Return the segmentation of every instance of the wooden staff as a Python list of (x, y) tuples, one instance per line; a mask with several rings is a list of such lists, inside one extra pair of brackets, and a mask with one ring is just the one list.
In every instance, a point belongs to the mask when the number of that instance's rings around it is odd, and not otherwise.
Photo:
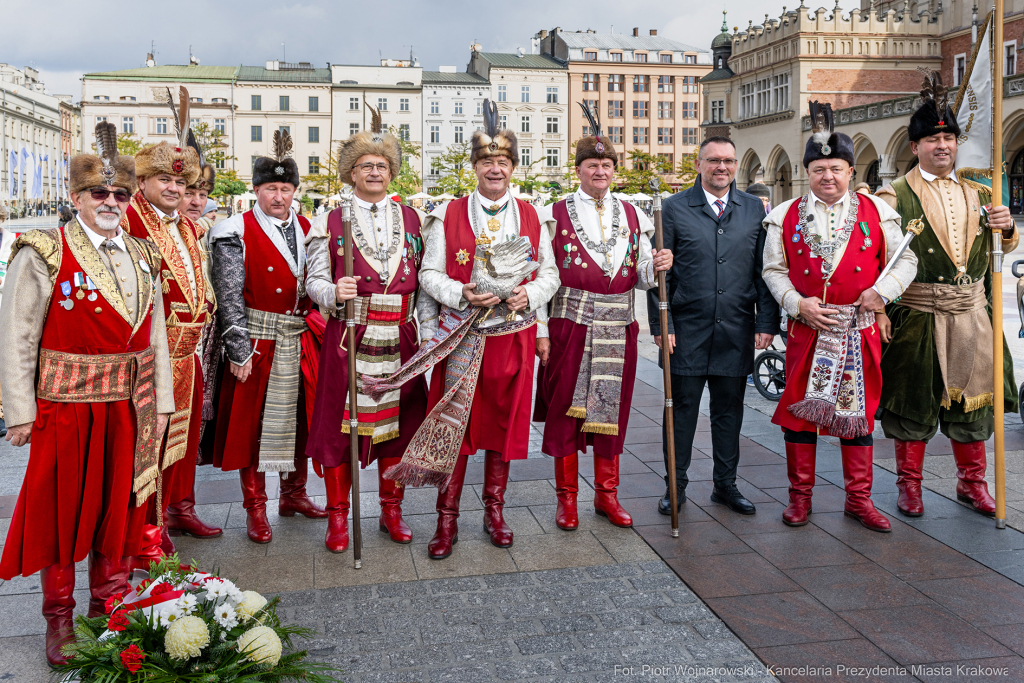
[[(995, 428), (995, 454), (996, 528), (1004, 530), (1006, 523), (1004, 439), (1004, 391), (1003, 376), (1002, 269), (1003, 265), (1002, 234), (1001, 230), (993, 230), (991, 259), (992, 279), (992, 310), (994, 377), (993, 401)], [(992, 192), (991, 199), (993, 207), (1002, 205), (1003, 152), (1002, 147), (1002, 108), (1003, 91), (1002, 56), (1004, 13), (1002, 0), (994, 0), (994, 35), (990, 44), (991, 64), (993, 71), (993, 107)]]
[[(677, 499), (677, 487), (674, 430), (674, 421), (670, 361), (671, 350), (669, 341), (668, 316), (668, 296), (665, 270), (657, 272), (661, 336), (662, 340), (661, 350), (665, 399), (664, 420), (668, 468), (668, 484), (671, 512), (671, 536), (676, 539), (679, 535), (679, 529)], [(653, 220), (655, 228), (655, 247), (658, 252), (665, 248), (662, 227), (662, 199), (660, 193), (660, 181), (656, 178), (652, 178), (650, 185), (653, 197)]]
[[(354, 300), (349, 299), (345, 304), (349, 390), (350, 465), (351, 477), (351, 505), (353, 520), (351, 540), (355, 569), (361, 569), (361, 541), (359, 479), (358, 401), (356, 359), (355, 307)], [(342, 201), (344, 269), (346, 277), (353, 277), (353, 255), (354, 243), (352, 235), (352, 203), (351, 199)]]

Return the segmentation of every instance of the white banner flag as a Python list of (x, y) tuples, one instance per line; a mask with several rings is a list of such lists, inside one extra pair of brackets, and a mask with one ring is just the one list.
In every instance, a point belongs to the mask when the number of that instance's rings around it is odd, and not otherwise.
[(19, 156), (17, 150), (9, 149), (8, 181), (9, 199), (14, 200), (18, 198), (18, 192), (19, 188), (18, 181), (18, 176), (16, 171), (19, 167)]
[(24, 199), (32, 199), (30, 184), (34, 173), (34, 156), (23, 146), (20, 153), (21, 157), (20, 171), (19, 175), (21, 179), (20, 188), (24, 190)]
[(40, 154), (35, 157), (35, 164), (32, 182), (32, 197), (35, 199), (43, 199), (43, 181), (42, 183), (43, 171), (48, 156)]
[(992, 73), (990, 51), (990, 31), (992, 14), (990, 12), (979, 35), (979, 39), (966, 70), (960, 92), (953, 110), (961, 133), (958, 139), (956, 166), (958, 172), (962, 171), (975, 179), (979, 176), (991, 178), (992, 160)]

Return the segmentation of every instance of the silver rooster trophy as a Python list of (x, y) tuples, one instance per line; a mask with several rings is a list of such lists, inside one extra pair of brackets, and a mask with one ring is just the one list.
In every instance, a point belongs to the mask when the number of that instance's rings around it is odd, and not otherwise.
[(540, 267), (536, 259), (530, 257), (532, 247), (527, 236), (520, 236), (514, 239), (494, 244), (486, 249), (483, 257), (476, 257), (470, 281), (477, 284), (476, 293), (492, 293), (503, 301), (481, 317), (481, 323), (499, 324), (502, 317), (509, 322), (523, 320), (517, 312), (509, 311), (505, 300), (512, 296), (514, 288)]

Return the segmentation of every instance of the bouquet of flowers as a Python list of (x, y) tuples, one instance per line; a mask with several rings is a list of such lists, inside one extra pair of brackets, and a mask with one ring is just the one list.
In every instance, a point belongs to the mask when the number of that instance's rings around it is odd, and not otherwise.
[(257, 592), (239, 590), (231, 581), (181, 565), (175, 555), (151, 566), (150, 577), (127, 594), (112, 597), (106, 605), (107, 616), (76, 619), (76, 641), (65, 646), (68, 662), (61, 668), (68, 673), (65, 679), (84, 683), (185, 682), (245, 681), (273, 683), (296, 680), (325, 683), (338, 681), (330, 673), (338, 670), (326, 664), (306, 661), (307, 652), (293, 649), (292, 638), (307, 639), (313, 635), (312, 629), (282, 625), (275, 611), (280, 599), (268, 600)]

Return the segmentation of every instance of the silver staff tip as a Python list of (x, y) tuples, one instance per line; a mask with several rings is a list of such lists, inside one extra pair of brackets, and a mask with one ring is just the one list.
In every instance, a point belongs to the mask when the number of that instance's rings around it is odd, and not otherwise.
[(362, 565), (360, 560), (355, 560), (354, 564), (354, 568), (357, 570), (361, 569)]
[(679, 536), (679, 528), (675, 528), (671, 530), (671, 537), (674, 538), (678, 538)]

